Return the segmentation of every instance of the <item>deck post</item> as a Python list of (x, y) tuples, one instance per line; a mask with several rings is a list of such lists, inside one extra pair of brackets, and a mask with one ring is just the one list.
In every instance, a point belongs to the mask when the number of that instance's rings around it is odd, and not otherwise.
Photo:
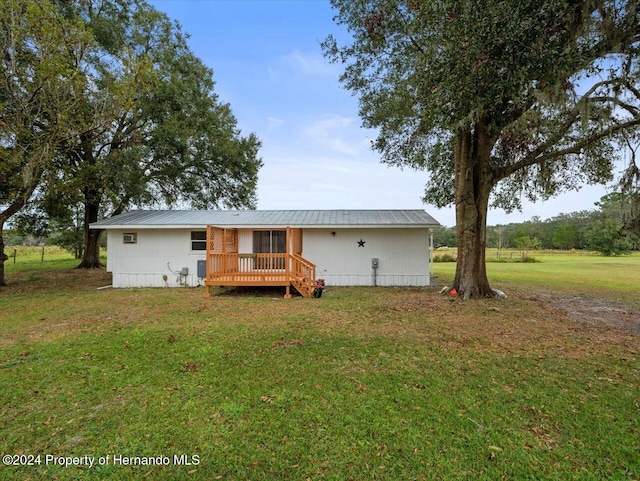
[(290, 271), (291, 269), (290, 262), (291, 264), (292, 242), (291, 229), (288, 225), (286, 228), (285, 241), (286, 258), (285, 265), (285, 271), (286, 279), (289, 280), (291, 279), (291, 275)]
[(290, 290), (291, 278), (290, 271), (291, 255), (291, 228), (287, 225), (285, 233), (285, 278), (287, 282), (286, 286), (285, 299), (290, 299), (292, 298)]
[(211, 268), (211, 261), (210, 256), (212, 249), (212, 229), (210, 225), (208, 225), (206, 231), (206, 250), (205, 248), (206, 255), (205, 260), (206, 264), (205, 271), (205, 297), (210, 297), (210, 286), (207, 282)]

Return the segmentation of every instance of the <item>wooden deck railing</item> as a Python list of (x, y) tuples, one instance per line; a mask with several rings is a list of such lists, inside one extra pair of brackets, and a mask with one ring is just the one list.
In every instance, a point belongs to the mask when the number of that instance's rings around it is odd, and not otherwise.
[(315, 265), (297, 254), (276, 253), (271, 254), (208, 253), (208, 268), (206, 280), (206, 285), (250, 285), (255, 286), (266, 285), (292, 285), (304, 295), (311, 295), (315, 281)]
[(312, 263), (300, 256), (296, 254), (292, 254), (291, 257), (291, 269), (290, 267), (291, 275), (295, 278), (302, 278), (306, 279), (310, 281), (315, 281), (315, 272), (316, 266)]
[(305, 297), (311, 297), (315, 286), (315, 273), (316, 265), (296, 254), (291, 254), (290, 259), (291, 264), (290, 271), (291, 284)]
[(272, 275), (278, 272), (285, 275), (286, 261), (286, 253), (266, 254), (249, 254), (227, 253), (209, 253), (209, 268), (207, 274), (207, 279), (212, 280), (219, 276), (224, 276), (231, 274), (240, 277), (244, 275), (254, 277), (261, 274)]

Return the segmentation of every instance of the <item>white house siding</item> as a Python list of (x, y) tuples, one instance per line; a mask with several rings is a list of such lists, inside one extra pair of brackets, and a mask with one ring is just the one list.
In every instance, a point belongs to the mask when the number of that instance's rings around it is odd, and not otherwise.
[[(429, 244), (429, 231), (425, 228), (369, 228), (355, 229), (347, 228), (325, 229), (303, 228), (303, 256), (317, 265), (316, 276), (324, 279), (327, 285), (340, 286), (371, 285), (390, 286), (429, 286), (428, 248)], [(191, 251), (190, 231), (199, 229), (134, 229), (124, 230), (116, 229), (107, 231), (108, 252), (107, 269), (113, 276), (112, 287), (175, 287), (180, 285), (178, 274), (184, 266), (188, 268), (190, 274), (181, 280), (191, 286), (198, 285), (197, 270), (197, 261), (206, 257), (204, 251)], [(253, 249), (253, 229), (238, 229), (239, 253), (250, 253)], [(123, 233), (134, 233), (138, 236), (136, 244), (123, 244)], [(371, 264), (372, 257), (380, 259), (375, 281)], [(364, 241), (364, 247), (357, 246), (360, 240)], [(166, 283), (162, 276), (168, 277)]]
[(253, 253), (253, 229), (238, 229), (238, 249), (239, 253)]
[[(425, 228), (402, 229), (398, 228), (342, 229), (314, 229), (304, 228), (303, 233), (303, 257), (316, 264), (316, 277), (325, 279), (327, 285), (342, 286), (365, 285), (397, 286), (429, 286), (429, 230)], [(375, 281), (372, 266), (372, 258), (379, 258), (379, 265)], [(357, 245), (360, 240), (364, 241), (364, 247)]]
[[(190, 232), (197, 229), (166, 229), (162, 230), (150, 229), (132, 229), (128, 230), (109, 230), (107, 237), (108, 254), (107, 259), (107, 270), (112, 273), (112, 287), (175, 287), (180, 285), (180, 279), (178, 274), (184, 266), (188, 268), (189, 274), (182, 278), (182, 282), (192, 286), (198, 285), (199, 281), (197, 277), (197, 261), (205, 258), (205, 251), (191, 251), (191, 243)], [(137, 233), (137, 240), (136, 244), (123, 244), (123, 233)], [(167, 281), (163, 281), (163, 276), (167, 276)]]

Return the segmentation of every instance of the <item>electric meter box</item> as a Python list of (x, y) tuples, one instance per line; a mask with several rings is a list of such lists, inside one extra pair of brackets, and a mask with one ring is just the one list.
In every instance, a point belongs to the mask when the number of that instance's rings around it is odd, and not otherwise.
[(206, 277), (206, 260), (200, 259), (202, 260), (197, 260), (197, 277), (201, 279), (207, 278)]

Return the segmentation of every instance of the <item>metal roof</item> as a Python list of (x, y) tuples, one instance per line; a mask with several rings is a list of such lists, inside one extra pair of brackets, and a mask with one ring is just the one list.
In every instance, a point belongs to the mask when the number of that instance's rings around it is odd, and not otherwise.
[(423, 210), (134, 210), (91, 224), (91, 228), (101, 229), (142, 228), (193, 228), (204, 227), (208, 225), (236, 227), (353, 227), (376, 227), (380, 226), (401, 227), (430, 227), (440, 225), (435, 219)]

